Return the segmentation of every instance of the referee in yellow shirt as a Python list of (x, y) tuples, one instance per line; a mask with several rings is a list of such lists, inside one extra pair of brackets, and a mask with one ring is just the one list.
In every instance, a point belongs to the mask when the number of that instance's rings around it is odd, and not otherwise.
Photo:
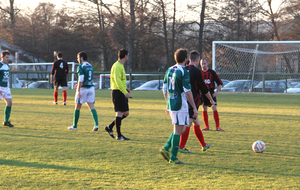
[(130, 90), (127, 88), (126, 83), (126, 75), (124, 65), (126, 62), (128, 58), (129, 54), (127, 50), (123, 49), (118, 52), (118, 61), (114, 63), (111, 69), (110, 81), (110, 85), (112, 90), (111, 95), (114, 106), (115, 112), (116, 112), (116, 116), (115, 118), (110, 125), (106, 126), (105, 129), (113, 139), (114, 138), (113, 129), (114, 125), (116, 125), (117, 135), (116, 139), (119, 140), (129, 140), (131, 139), (127, 138), (121, 134), (121, 121), (129, 115), (128, 97), (129, 99), (130, 97)]

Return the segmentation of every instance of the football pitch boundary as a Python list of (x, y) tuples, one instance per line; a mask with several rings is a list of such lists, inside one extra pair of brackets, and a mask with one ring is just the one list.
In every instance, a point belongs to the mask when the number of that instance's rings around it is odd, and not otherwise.
[[(223, 93), (218, 94), (218, 110), (220, 117), (220, 125), (224, 132), (214, 131), (214, 122), (211, 108), (208, 112), (211, 131), (203, 131), (205, 142), (211, 144), (211, 148), (203, 153), (199, 144), (191, 128), (189, 139), (186, 146), (193, 154), (178, 154), (178, 158), (187, 163), (183, 165), (170, 165), (163, 159), (158, 150), (164, 145), (172, 130), (170, 117), (165, 112), (166, 104), (161, 91), (132, 91), (133, 99), (129, 99), (130, 115), (122, 123), (122, 131), (126, 137), (132, 138), (130, 141), (118, 141), (110, 137), (104, 129), (114, 118), (114, 113), (109, 90), (96, 90), (96, 101), (95, 106), (98, 113), (99, 123), (99, 132), (93, 132), (93, 120), (91, 114), (86, 105), (82, 105), (78, 126), (78, 131), (70, 131), (66, 128), (72, 124), (73, 120), (75, 90), (68, 90), (67, 106), (62, 106), (62, 91), (59, 90), (58, 105), (53, 105), (53, 89), (12, 89), (13, 105), (10, 119), (15, 128), (0, 127), (1, 138), (0, 143), (1, 150), (0, 163), (1, 172), (0, 176), (0, 189), (173, 189), (299, 189), (300, 169), (299, 129), (300, 123), (300, 96), (287, 94)], [(257, 140), (263, 140), (266, 144), (266, 151), (260, 154), (254, 153), (251, 149), (251, 144)], [(199, 108), (200, 127), (203, 128), (202, 114)], [(4, 109), (5, 103), (2, 99), (0, 109)]]

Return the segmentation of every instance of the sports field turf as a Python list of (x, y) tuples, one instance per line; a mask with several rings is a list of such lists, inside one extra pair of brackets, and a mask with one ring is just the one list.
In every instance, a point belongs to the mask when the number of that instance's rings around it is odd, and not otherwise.
[[(165, 114), (165, 102), (161, 92), (132, 91), (130, 102), (130, 116), (122, 121), (122, 131), (125, 136), (132, 139), (125, 142), (112, 139), (103, 128), (115, 118), (110, 96), (110, 90), (96, 90), (96, 107), (99, 118), (100, 128), (98, 132), (92, 132), (93, 126), (92, 116), (86, 105), (82, 107), (77, 131), (70, 131), (66, 128), (72, 124), (74, 109), (74, 90), (68, 90), (67, 106), (62, 105), (62, 92), (59, 90), (59, 105), (53, 105), (53, 90), (43, 89), (12, 89), (13, 101), (13, 106), (10, 120), (15, 128), (0, 127), (0, 189), (214, 189), (300, 189), (300, 95), (274, 94), (252, 94), (248, 93), (226, 94), (218, 94), (218, 106), (221, 127), (226, 131), (222, 132), (214, 131), (214, 123), (212, 111), (208, 112), (211, 131), (203, 131), (206, 142), (212, 145), (207, 152), (202, 152), (199, 143), (192, 130), (186, 147), (194, 154), (178, 154), (178, 158), (187, 163), (183, 165), (169, 165), (158, 152), (167, 140), (172, 130), (170, 117)], [(254, 153), (251, 149), (251, 144), (258, 139), (265, 142), (267, 147), (265, 152), (261, 154)], [(4, 110), (5, 104), (2, 99), (0, 110)], [(201, 127), (203, 129), (202, 115), (200, 111)]]

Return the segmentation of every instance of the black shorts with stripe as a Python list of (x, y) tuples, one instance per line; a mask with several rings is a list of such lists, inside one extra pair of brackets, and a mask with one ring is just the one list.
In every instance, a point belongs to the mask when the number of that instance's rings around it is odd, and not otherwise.
[(114, 104), (114, 108), (115, 112), (124, 112), (129, 111), (128, 100), (123, 93), (119, 90), (112, 90), (111, 94), (112, 100)]

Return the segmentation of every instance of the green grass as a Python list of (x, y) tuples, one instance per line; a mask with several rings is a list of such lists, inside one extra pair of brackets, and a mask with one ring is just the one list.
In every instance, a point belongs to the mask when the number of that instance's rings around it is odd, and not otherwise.
[[(68, 106), (61, 105), (62, 94), (59, 90), (59, 102), (57, 106), (53, 105), (52, 90), (46, 90), (12, 89), (13, 101), (11, 120), (15, 128), (0, 127), (0, 189), (133, 189), (279, 189), (300, 189), (300, 132), (300, 95), (272, 94), (218, 94), (218, 107), (221, 126), (225, 132), (207, 131), (203, 132), (206, 142), (213, 146), (207, 151), (203, 152), (192, 130), (186, 147), (194, 154), (178, 154), (179, 159), (187, 163), (183, 165), (169, 165), (158, 152), (159, 148), (163, 146), (173, 129), (169, 116), (164, 113), (166, 105), (161, 92), (132, 92), (133, 99), (130, 99), (130, 116), (122, 121), (122, 133), (133, 140), (127, 142), (114, 140), (102, 129), (113, 120), (115, 114), (110, 96), (110, 91), (106, 90), (96, 91), (96, 107), (99, 118), (100, 128), (98, 132), (92, 132), (93, 124), (91, 114), (86, 105), (82, 107), (77, 131), (70, 131), (66, 128), (72, 124), (74, 108), (74, 90), (68, 90)], [(263, 154), (255, 154), (251, 149), (251, 144), (257, 140), (265, 141), (267, 148)], [(214, 129), (214, 122), (211, 109), (209, 112), (210, 129)], [(5, 104), (2, 99), (0, 109), (4, 110)], [(200, 111), (201, 128), (203, 128), (202, 116)]]

